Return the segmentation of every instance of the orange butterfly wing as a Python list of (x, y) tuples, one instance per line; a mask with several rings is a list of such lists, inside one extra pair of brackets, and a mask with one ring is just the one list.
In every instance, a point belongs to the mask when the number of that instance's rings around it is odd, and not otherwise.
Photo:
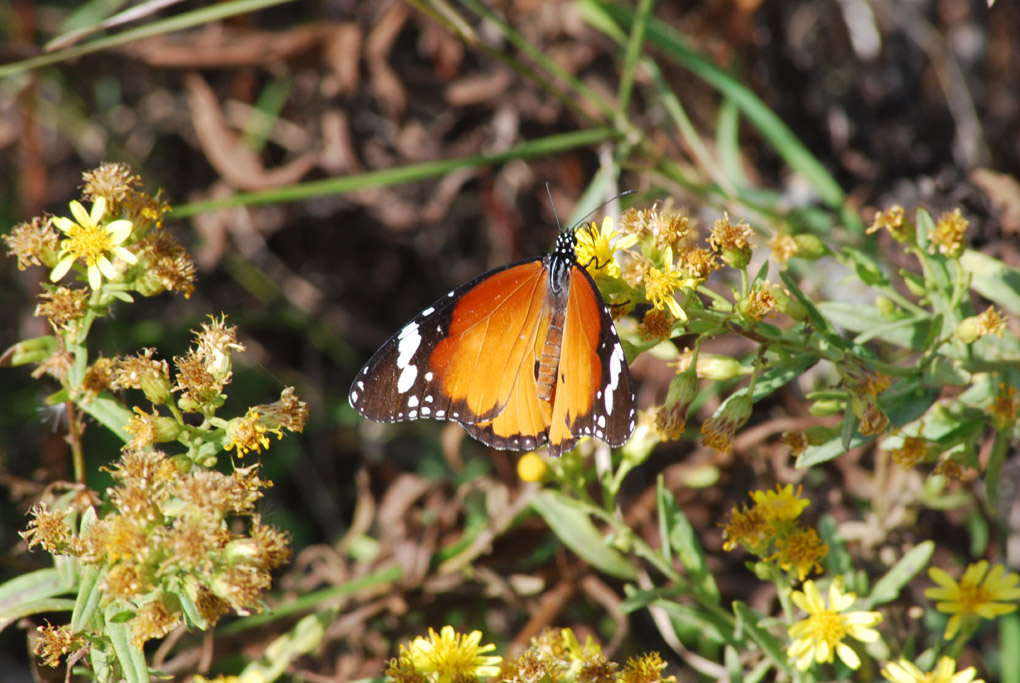
[(474, 437), (495, 448), (524, 450), (547, 444), (556, 456), (573, 448), (581, 436), (595, 436), (615, 446), (622, 445), (634, 430), (633, 384), (612, 321), (592, 279), (574, 260), (574, 234), (562, 233), (554, 251), (543, 258), (512, 264), (484, 274), (448, 294), (416, 317), (381, 347), (359, 374), (351, 388), (350, 402), (362, 414), (377, 421), (390, 422), (425, 417), (456, 420)]

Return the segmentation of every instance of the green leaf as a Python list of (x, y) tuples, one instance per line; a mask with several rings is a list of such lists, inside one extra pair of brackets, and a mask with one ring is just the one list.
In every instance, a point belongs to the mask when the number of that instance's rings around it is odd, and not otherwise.
[(631, 585), (626, 585), (625, 590), (626, 598), (620, 603), (619, 608), (622, 613), (627, 614), (643, 609), (655, 602), (661, 600), (675, 600), (692, 595), (690, 588), (672, 586), (641, 590), (635, 588)]
[(846, 345), (843, 339), (838, 335), (829, 322), (819, 311), (812, 301), (802, 291), (794, 278), (785, 270), (780, 270), (779, 275), (784, 284), (788, 289), (806, 309), (811, 322), (826, 339), (831, 344), (836, 348), (842, 350), (846, 350)]
[(901, 590), (927, 565), (933, 554), (935, 547), (934, 541), (926, 540), (910, 550), (887, 572), (875, 583), (869, 596), (870, 608), (890, 602), (898, 598)]
[(80, 404), (81, 409), (94, 418), (113, 433), (125, 443), (129, 442), (133, 438), (124, 428), (132, 414), (127, 408), (104, 393), (89, 402)]
[(637, 577), (637, 572), (624, 555), (608, 545), (604, 537), (591, 521), (588, 514), (577, 507), (577, 503), (562, 494), (547, 489), (538, 493), (532, 501), (532, 507), (546, 522), (555, 535), (569, 548), (582, 558), (601, 571), (617, 578), (632, 580)]
[(124, 679), (130, 683), (149, 683), (149, 674), (144, 654), (139, 648), (132, 643), (132, 631), (129, 623), (116, 621), (126, 613), (130, 614), (123, 603), (115, 602), (108, 605), (104, 611), (106, 617), (105, 632), (111, 643), (118, 661), (121, 667)]
[(902, 317), (891, 319), (882, 313), (877, 307), (845, 302), (825, 301), (818, 303), (818, 309), (833, 323), (848, 331), (859, 334), (853, 342), (861, 344), (871, 339), (879, 339), (898, 346), (918, 350), (924, 349), (924, 341), (928, 337), (930, 325), (930, 317)]
[(839, 533), (837, 521), (830, 515), (826, 514), (820, 518), (818, 526), (819, 534), (829, 548), (829, 552), (824, 560), (824, 565), (832, 574), (841, 575), (848, 575), (854, 569), (854, 560), (850, 554), (845, 542)]
[(1020, 269), (1008, 266), (1001, 261), (978, 251), (968, 250), (960, 257), (960, 262), (966, 272), (971, 274), (971, 287), (985, 298), (1001, 306), (1015, 316), (1020, 316)]
[(783, 643), (759, 625), (763, 617), (745, 603), (738, 601), (733, 601), (733, 609), (738, 621), (738, 629), (744, 629), (750, 637), (772, 661), (776, 667), (782, 670), (789, 675), (792, 675)]
[(71, 619), (71, 629), (73, 633), (79, 633), (83, 631), (92, 619), (96, 612), (103, 594), (101, 577), (102, 571), (96, 566), (86, 566), (81, 569), (81, 580)]
[(669, 537), (669, 544), (678, 554), (680, 560), (688, 572), (692, 585), (700, 596), (718, 605), (720, 598), (719, 591), (711, 571), (706, 565), (704, 551), (699, 542), (695, 531), (685, 514), (677, 508), (673, 513), (672, 528)]
[(25, 607), (66, 593), (73, 589), (73, 582), (68, 583), (56, 568), (46, 568), (21, 575), (0, 585), (0, 624), (5, 624), (32, 612), (25, 612)]
[(0, 617), (0, 630), (23, 617), (42, 613), (72, 611), (75, 602), (67, 598), (45, 598), (40, 600), (28, 601), (22, 601), (5, 611)]
[(663, 557), (667, 563), (672, 563), (672, 551), (670, 543), (671, 526), (675, 518), (675, 514), (678, 510), (675, 499), (671, 492), (666, 490), (664, 477), (660, 472), (656, 481), (656, 503), (660, 541)]
[(843, 246), (839, 252), (848, 263), (855, 271), (861, 281), (870, 286), (884, 286), (889, 284), (889, 280), (874, 257), (858, 249), (848, 246)]

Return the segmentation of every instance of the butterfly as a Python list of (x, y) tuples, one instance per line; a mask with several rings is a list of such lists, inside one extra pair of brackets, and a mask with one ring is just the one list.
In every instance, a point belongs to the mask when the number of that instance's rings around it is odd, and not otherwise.
[(348, 394), (351, 405), (363, 416), (382, 423), (428, 418), (458, 422), (471, 436), (498, 450), (531, 450), (547, 444), (551, 454), (558, 456), (574, 448), (581, 436), (597, 437), (615, 448), (626, 443), (635, 428), (635, 405), (632, 379), (612, 318), (590, 274), (576, 259), (576, 230), (561, 231), (552, 250), (545, 256), (512, 263), (483, 274), (453, 290), (420, 313), (380, 347), (356, 377)]

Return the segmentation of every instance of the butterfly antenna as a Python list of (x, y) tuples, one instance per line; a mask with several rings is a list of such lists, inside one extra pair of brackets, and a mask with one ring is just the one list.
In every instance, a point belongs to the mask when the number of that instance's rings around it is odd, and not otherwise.
[(575, 230), (587, 221), (590, 217), (594, 215), (611, 203), (625, 196), (636, 193), (636, 190), (626, 190), (609, 198), (597, 207), (591, 211), (579, 220), (572, 229)]
[(559, 220), (558, 215), (553, 198), (551, 194), (550, 183), (547, 181), (545, 184), (545, 188), (547, 193), (554, 216), (556, 223), (558, 232), (562, 232), (562, 227)]

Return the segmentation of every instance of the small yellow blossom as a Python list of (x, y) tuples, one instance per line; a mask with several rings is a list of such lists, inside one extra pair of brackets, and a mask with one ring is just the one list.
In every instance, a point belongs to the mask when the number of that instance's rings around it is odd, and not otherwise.
[(38, 635), (33, 648), (35, 654), (44, 660), (47, 665), (54, 668), (60, 665), (61, 658), (88, 646), (88, 641), (82, 634), (73, 634), (69, 624), (57, 627), (51, 625), (47, 622), (46, 626), (40, 626), (36, 629)]
[(802, 491), (801, 485), (794, 491), (791, 483), (782, 488), (777, 483), (775, 491), (758, 490), (751, 492), (751, 496), (767, 521), (785, 522), (795, 520), (811, 502), (799, 497)]
[(938, 661), (934, 670), (930, 672), (923, 672), (909, 660), (901, 659), (896, 662), (890, 662), (881, 672), (884, 677), (893, 683), (984, 683), (983, 679), (974, 679), (976, 672), (975, 667), (969, 667), (961, 671), (956, 672), (956, 661), (949, 656), (941, 656)]
[[(250, 451), (255, 451), (259, 453), (270, 446), (271, 441), (267, 435), (270, 430), (264, 425), (260, 423), (258, 411), (250, 411), (243, 417), (230, 420), (226, 429), (226, 441), (225, 450), (236, 449), (238, 456), (242, 457)], [(272, 430), (276, 435), (281, 439), (283, 435), (280, 429)]]
[(777, 562), (784, 571), (791, 572), (795, 570), (799, 580), (803, 581), (813, 568), (818, 573), (823, 572), (820, 562), (828, 554), (828, 547), (821, 539), (815, 529), (796, 529), (782, 537), (777, 538), (775, 542), (776, 551), (769, 559)]
[(957, 337), (965, 343), (969, 344), (973, 343), (983, 336), (989, 334), (994, 334), (1001, 339), (1006, 326), (1006, 320), (990, 305), (983, 313), (965, 318), (957, 325), (956, 332)]
[(577, 231), (576, 257), (578, 262), (585, 267), (592, 276), (604, 275), (610, 278), (620, 278), (620, 266), (615, 262), (614, 255), (616, 251), (625, 250), (636, 244), (638, 240), (637, 236), (632, 234), (624, 236), (614, 229), (614, 223), (612, 217), (607, 216), (603, 219), (601, 230), (592, 222), (588, 228)]
[(627, 661), (623, 670), (619, 675), (617, 680), (621, 683), (675, 683), (675, 676), (663, 677), (662, 672), (667, 665), (661, 658), (658, 652), (650, 652), (640, 657), (632, 657)]
[(797, 242), (792, 236), (782, 233), (776, 233), (770, 241), (769, 246), (776, 262), (785, 265), (789, 259), (796, 255), (798, 248)]
[(928, 440), (919, 436), (905, 436), (902, 445), (898, 448), (890, 450), (890, 455), (893, 461), (903, 469), (909, 471), (917, 464), (923, 460), (929, 449)]
[(925, 597), (937, 601), (936, 608), (940, 611), (953, 615), (948, 622), (944, 636), (947, 640), (953, 638), (960, 629), (963, 621), (976, 625), (978, 618), (992, 619), (1017, 610), (1017, 600), (1020, 596), (1020, 575), (1013, 573), (1006, 574), (1003, 565), (996, 565), (989, 571), (989, 561), (983, 560), (969, 565), (959, 582), (939, 567), (930, 567), (927, 574), (939, 586), (925, 589)]
[(871, 226), (866, 230), (866, 234), (871, 234), (885, 228), (896, 241), (905, 244), (909, 244), (915, 241), (915, 232), (913, 224), (905, 220), (904, 207), (895, 205), (885, 210), (877, 212)]
[(672, 262), (672, 253), (668, 248), (665, 253), (665, 269), (661, 270), (655, 267), (649, 267), (644, 276), (646, 296), (649, 302), (656, 308), (660, 310), (667, 310), (676, 319), (686, 321), (687, 315), (673, 294), (682, 287), (692, 288), (698, 285), (696, 280), (684, 278), (681, 271), (674, 269)]
[(522, 456), (518, 461), (517, 468), (518, 475), (522, 481), (529, 482), (540, 482), (549, 469), (545, 461), (533, 451)]
[(841, 579), (837, 578), (831, 584), (829, 590), (829, 603), (828, 607), (814, 581), (808, 580), (803, 584), (804, 592), (796, 591), (791, 596), (794, 603), (810, 615), (788, 628), (789, 636), (795, 640), (787, 650), (788, 656), (795, 659), (797, 668), (803, 671), (809, 670), (813, 662), (833, 662), (835, 654), (851, 669), (859, 669), (861, 662), (855, 651), (843, 641), (848, 636), (862, 642), (873, 642), (879, 639), (879, 633), (872, 628), (883, 619), (879, 612), (845, 612), (856, 600), (855, 593), (844, 593)]
[(418, 637), (406, 648), (402, 645), (399, 659), (402, 664), (409, 664), (415, 672), (423, 674), (430, 683), (452, 683), (483, 677), (495, 676), (499, 674), (499, 665), (502, 660), (500, 656), (485, 656), (484, 653), (497, 649), (494, 644), (480, 645), (482, 634), (477, 630), (465, 635), (456, 632), (452, 626), (444, 626), (438, 634), (430, 627), (428, 637)]
[(939, 219), (934, 229), (930, 231), (928, 237), (931, 243), (929, 249), (930, 253), (934, 253), (936, 246), (941, 253), (950, 258), (958, 258), (963, 252), (966, 246), (964, 236), (969, 224), (968, 220), (962, 216), (961, 212), (958, 208), (951, 212), (945, 212)]
[(1020, 402), (1017, 398), (1017, 387), (1008, 386), (1004, 383), (1000, 383), (998, 393), (988, 410), (997, 429), (1010, 429), (1015, 424), (1020, 413)]
[(129, 238), (133, 227), (130, 221), (122, 219), (112, 221), (105, 225), (100, 223), (106, 213), (106, 199), (100, 196), (94, 202), (90, 213), (77, 201), (71, 201), (70, 208), (75, 220), (62, 217), (53, 217), (53, 224), (67, 235), (60, 243), (60, 260), (51, 273), (50, 279), (55, 282), (64, 277), (78, 258), (86, 263), (89, 283), (93, 290), (99, 289), (104, 276), (110, 280), (118, 275), (109, 258), (116, 257), (130, 264), (137, 264), (137, 257), (121, 245)]
[(772, 540), (773, 530), (757, 507), (740, 509), (735, 505), (730, 513), (727, 522), (723, 525), (724, 550), (730, 551), (741, 545), (747, 548), (749, 552), (760, 556), (765, 555)]

